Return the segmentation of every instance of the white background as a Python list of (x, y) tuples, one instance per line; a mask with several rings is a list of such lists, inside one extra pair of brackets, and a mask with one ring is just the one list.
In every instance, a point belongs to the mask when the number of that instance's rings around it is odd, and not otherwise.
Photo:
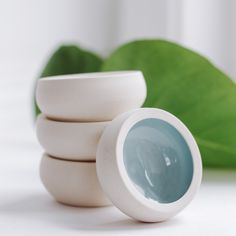
[(235, 19), (236, 2), (232, 0), (39, 0), (0, 0), (0, 235), (38, 235), (54, 233), (65, 236), (65, 232), (80, 235), (81, 232), (90, 234), (101, 233), (114, 234), (146, 233), (164, 235), (178, 234), (187, 235), (235, 235), (236, 189), (236, 175), (232, 172), (206, 172), (205, 181), (198, 197), (191, 206), (178, 217), (169, 222), (157, 225), (150, 225), (136, 224), (113, 208), (95, 210), (91, 209), (78, 209), (61, 206), (53, 202), (40, 183), (38, 176), (38, 167), (42, 150), (39, 146), (35, 137), (32, 110), (32, 101), (34, 81), (39, 74), (49, 55), (57, 46), (63, 43), (75, 43), (104, 56), (108, 55), (114, 48), (123, 43), (137, 38), (163, 38), (178, 42), (196, 50), (205, 55), (234, 79), (236, 79), (236, 53), (235, 42), (236, 38)]
[(0, 141), (13, 133), (17, 131), (17, 135), (25, 133), (27, 129), (31, 129), (33, 88), (35, 79), (39, 74), (48, 57), (55, 48), (64, 43), (75, 43), (89, 49), (93, 50), (99, 54), (106, 56), (119, 45), (130, 40), (141, 38), (163, 38), (178, 42), (196, 50), (205, 55), (234, 79), (236, 79), (236, 48), (235, 43), (236, 39), (235, 16), (236, 5), (235, 0), (115, 0), (22, 0), (0, 0), (0, 126)]

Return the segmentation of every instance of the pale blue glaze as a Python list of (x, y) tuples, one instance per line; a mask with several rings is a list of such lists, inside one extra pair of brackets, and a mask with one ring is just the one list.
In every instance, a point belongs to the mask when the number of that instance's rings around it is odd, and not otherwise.
[(149, 119), (141, 120), (130, 129), (124, 143), (123, 156), (124, 154), (124, 163), (128, 174), (135, 186), (146, 198), (155, 200), (160, 203), (170, 203), (175, 201), (182, 197), (186, 192), (191, 184), (193, 173), (193, 164), (191, 152), (185, 140), (179, 132), (171, 125), (163, 120), (151, 118)]

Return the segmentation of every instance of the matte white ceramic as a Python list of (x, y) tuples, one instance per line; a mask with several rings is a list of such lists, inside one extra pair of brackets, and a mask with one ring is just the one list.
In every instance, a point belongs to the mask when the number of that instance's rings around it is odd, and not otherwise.
[(36, 92), (36, 97), (37, 103), (42, 112), (48, 117), (56, 120), (73, 121), (107, 121), (111, 120), (121, 113), (140, 107), (144, 103), (146, 96), (146, 84), (142, 72), (138, 71), (119, 71), (117, 72), (105, 72), (78, 74), (58, 76), (49, 77), (41, 79), (38, 82)]
[(51, 120), (47, 118), (42, 114), (37, 118), (36, 131), (39, 142), (48, 154), (55, 157), (63, 159), (84, 161), (88, 161), (95, 160), (96, 154), (97, 145), (100, 137), (104, 129), (110, 122), (67, 122), (57, 121)]
[[(104, 191), (114, 205), (126, 214), (135, 219), (146, 222), (156, 222), (165, 220), (175, 215), (187, 205), (193, 198), (200, 185), (202, 173), (202, 169), (200, 153), (197, 145), (193, 137), (190, 132), (182, 122), (174, 116), (167, 112), (159, 109), (145, 108), (141, 108), (121, 115), (113, 120), (110, 125), (106, 127), (99, 142), (97, 153), (97, 171), (99, 180)], [(158, 130), (152, 129), (152, 122), (157, 122), (166, 124)], [(180, 195), (174, 185), (185, 187), (186, 191)], [(182, 150), (188, 154), (179, 156), (179, 150), (182, 151), (179, 143), (186, 148)], [(130, 144), (140, 142), (138, 146), (132, 145), (126, 150), (127, 139)], [(161, 201), (155, 199), (156, 190), (161, 195)], [(168, 136), (162, 135), (161, 131), (169, 133), (168, 128), (172, 133)], [(186, 158), (186, 162), (192, 164), (185, 168), (183, 158)], [(146, 127), (138, 126), (143, 122), (149, 123)], [(179, 195), (178, 199), (169, 201), (173, 195), (175, 197)], [(180, 178), (183, 169), (187, 174)], [(131, 159), (127, 161), (126, 157), (127, 151)], [(171, 185), (169, 186), (170, 182), (166, 179), (171, 180)], [(164, 195), (165, 191), (169, 194)], [(158, 186), (159, 182), (162, 185)]]
[(110, 205), (110, 201), (106, 198), (101, 188), (97, 178), (96, 169), (96, 162), (83, 162), (69, 161), (56, 159), (44, 154), (41, 161), (40, 170), (40, 175), (42, 182), (49, 193), (59, 202), (65, 204), (74, 206), (89, 207), (96, 207)]

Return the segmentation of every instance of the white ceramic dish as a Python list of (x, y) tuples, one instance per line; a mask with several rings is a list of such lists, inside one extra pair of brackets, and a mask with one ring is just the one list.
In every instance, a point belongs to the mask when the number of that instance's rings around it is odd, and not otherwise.
[(159, 109), (144, 108), (132, 111), (121, 115), (113, 120), (105, 129), (100, 139), (97, 152), (97, 171), (99, 180), (104, 191), (114, 205), (126, 214), (138, 220), (146, 222), (156, 222), (165, 220), (175, 215), (190, 203), (200, 186), (202, 173), (201, 156), (197, 145), (193, 137), (190, 132), (182, 122), (174, 116), (167, 112)]
[(146, 96), (146, 84), (142, 72), (138, 71), (120, 71), (116, 72), (105, 72), (78, 74), (58, 76), (47, 77), (39, 80), (37, 85), (36, 94), (37, 103), (42, 112), (48, 117), (56, 120), (73, 121), (107, 121), (111, 120), (121, 113), (140, 107), (144, 103)]
[(97, 145), (100, 137), (104, 129), (110, 122), (70, 122), (54, 121), (47, 118), (42, 114), (37, 118), (36, 131), (39, 142), (48, 154), (55, 157), (68, 160), (89, 161), (95, 160), (96, 154)]
[(42, 182), (49, 193), (59, 202), (65, 204), (74, 206), (89, 207), (96, 207), (110, 205), (110, 201), (104, 195), (97, 178), (96, 169), (96, 162), (84, 162), (68, 161), (56, 159), (44, 154), (41, 161), (40, 170), (40, 175)]

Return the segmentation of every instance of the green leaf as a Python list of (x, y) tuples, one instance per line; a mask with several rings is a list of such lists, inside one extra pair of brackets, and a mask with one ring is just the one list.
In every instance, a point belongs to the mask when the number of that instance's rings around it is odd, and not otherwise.
[[(102, 63), (102, 59), (96, 55), (88, 51), (86, 51), (76, 46), (72, 45), (68, 45), (66, 46), (62, 46), (54, 52), (42, 72), (40, 77), (68, 74), (80, 73), (93, 72), (99, 71), (101, 67)], [(40, 112), (40, 111), (35, 101), (35, 111), (36, 117)]]
[[(145, 40), (132, 42), (123, 46), (115, 51), (105, 62), (102, 69), (103, 71), (122, 70), (142, 70), (147, 82), (148, 95), (144, 105), (146, 107), (155, 107), (167, 110), (175, 115), (182, 120), (191, 131), (195, 137), (200, 149), (203, 159), (204, 166), (215, 167), (221, 167), (236, 168), (236, 87), (233, 81), (203, 57), (191, 51), (176, 44), (160, 40)], [(130, 88), (131, 93), (133, 88)]]

